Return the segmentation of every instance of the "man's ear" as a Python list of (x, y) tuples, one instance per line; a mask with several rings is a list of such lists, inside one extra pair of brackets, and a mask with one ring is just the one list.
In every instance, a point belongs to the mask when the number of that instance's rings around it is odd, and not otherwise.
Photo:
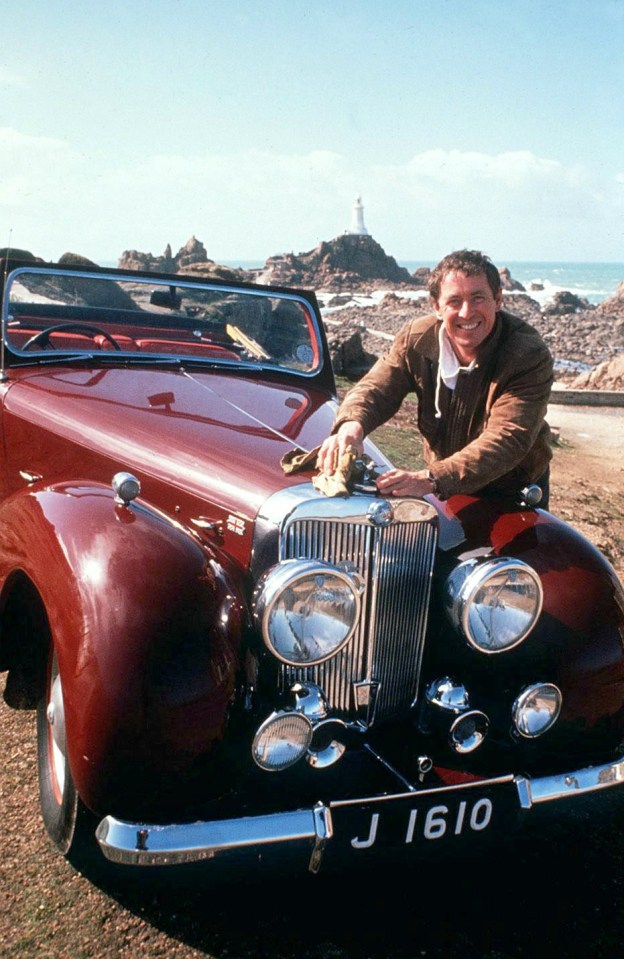
[(431, 295), (430, 297), (430, 302), (433, 309), (433, 310), (438, 317), (442, 317), (441, 316), (439, 309), (439, 304)]
[(502, 306), (503, 296), (503, 292), (502, 288), (500, 288), (495, 298), (495, 302), (497, 310), (499, 310)]

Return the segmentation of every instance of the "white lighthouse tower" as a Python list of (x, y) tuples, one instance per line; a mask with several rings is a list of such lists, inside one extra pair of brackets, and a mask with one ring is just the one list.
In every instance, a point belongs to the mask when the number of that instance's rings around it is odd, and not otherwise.
[(364, 223), (363, 210), (363, 206), (360, 195), (356, 196), (352, 209), (351, 222), (350, 228), (344, 232), (349, 235), (356, 235), (365, 236), (369, 235)]

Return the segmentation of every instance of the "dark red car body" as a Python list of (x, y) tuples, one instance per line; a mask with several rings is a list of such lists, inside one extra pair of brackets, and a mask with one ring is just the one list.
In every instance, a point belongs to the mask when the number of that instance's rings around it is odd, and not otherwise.
[[(424, 539), (422, 547), (399, 538), (387, 547), (373, 509), (380, 498), (365, 477), (344, 502), (323, 497), (310, 483), (314, 471), (285, 474), (281, 459), (295, 448), (311, 451), (332, 429), (336, 390), (318, 306), (310, 293), (168, 276), (4, 262), (3, 371), (0, 393), (3, 462), (0, 474), (0, 668), (9, 671), (6, 697), (14, 706), (38, 707), (39, 761), (44, 821), (55, 843), (68, 855), (95, 833), (106, 856), (124, 863), (176, 863), (300, 847), (309, 867), (317, 871), (332, 844), (355, 857), (397, 846), (405, 850), (508, 828), (508, 809), (528, 815), (541, 803), (568, 804), (576, 797), (622, 782), (624, 769), (624, 603), (622, 589), (609, 563), (579, 533), (547, 512), (514, 502), (466, 497), (391, 505), (392, 520)], [(379, 561), (363, 588), (358, 631), (334, 656), (301, 669), (281, 660), (262, 635), (260, 594), (269, 569), (313, 558), (352, 576), (360, 545), (346, 560), (327, 532), (332, 523), (379, 536)], [(458, 629), (449, 582), (455, 569), (506, 559), (538, 574), (541, 607), (525, 639), (500, 650), (477, 650)], [(328, 586), (319, 601), (313, 576), (306, 583), (334, 631), (340, 628), (349, 586)], [(297, 330), (293, 352), (272, 352), (281, 334), (259, 329), (284, 306)], [(299, 509), (306, 513), (302, 545), (286, 553), (286, 528)], [(495, 582), (529, 603), (512, 567)], [(507, 616), (506, 602), (493, 599), (488, 586), (487, 615)], [(120, 474), (138, 482), (125, 498), (111, 483)], [(533, 734), (545, 708), (553, 711), (547, 729)], [(261, 739), (266, 718), (277, 721), (274, 738)], [(379, 469), (388, 461), (371, 444), (368, 449)], [(535, 708), (521, 698), (538, 686)], [(296, 725), (294, 746), (288, 739), (291, 719)], [(245, 329), (247, 305), (254, 321)], [(380, 636), (367, 636), (371, 621)]]

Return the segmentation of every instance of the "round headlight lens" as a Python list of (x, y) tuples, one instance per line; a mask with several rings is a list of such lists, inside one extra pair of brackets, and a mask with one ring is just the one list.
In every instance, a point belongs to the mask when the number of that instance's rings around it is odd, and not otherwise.
[(263, 638), (269, 649), (281, 660), (289, 665), (305, 666), (318, 664), (336, 654), (349, 640), (356, 626), (360, 611), (360, 593), (358, 585), (350, 575), (329, 564), (314, 560), (289, 560), (273, 568), (261, 584), (255, 599), (255, 615), (261, 627)]
[(300, 760), (306, 753), (311, 743), (313, 732), (309, 719), (301, 713), (291, 712), (278, 712), (268, 717), (257, 730), (252, 745), (252, 753), (254, 760), (259, 767), (267, 771), (277, 771), (287, 768)]
[(459, 565), (450, 575), (446, 584), (446, 596), (447, 608), (454, 623), (463, 633), (470, 645), (484, 653), (497, 653), (513, 648), (525, 639), (532, 629), (541, 612), (543, 595), (540, 579), (535, 571), (521, 560), (499, 558), (482, 561), (470, 560)]
[(559, 715), (562, 702), (562, 694), (558, 687), (551, 683), (538, 683), (525, 688), (514, 702), (512, 710), (513, 721), (519, 734), (526, 738), (534, 738), (540, 736), (553, 726)]

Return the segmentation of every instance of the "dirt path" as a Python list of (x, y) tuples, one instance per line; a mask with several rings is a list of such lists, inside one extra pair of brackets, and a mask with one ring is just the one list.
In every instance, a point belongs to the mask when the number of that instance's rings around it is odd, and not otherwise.
[(601, 549), (614, 566), (620, 577), (624, 581), (624, 408), (610, 407), (585, 407), (553, 405), (549, 408), (548, 419), (557, 440), (552, 468), (551, 510), (578, 529)]

